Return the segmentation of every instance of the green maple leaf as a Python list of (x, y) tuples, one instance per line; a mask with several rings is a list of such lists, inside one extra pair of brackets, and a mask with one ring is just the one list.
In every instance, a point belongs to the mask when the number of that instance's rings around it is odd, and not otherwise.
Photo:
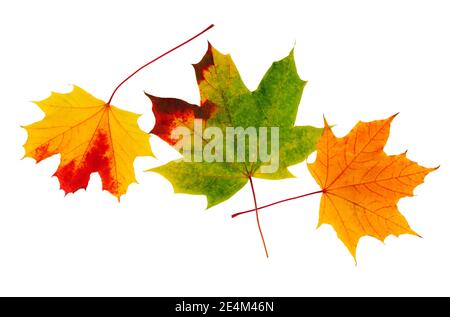
[[(208, 49), (202, 60), (194, 66), (201, 97), (200, 107), (175, 98), (161, 98), (146, 94), (151, 99), (156, 120), (155, 126), (151, 132), (172, 145), (179, 141), (179, 136), (174, 136), (173, 131), (179, 127), (186, 127), (194, 135), (194, 119), (203, 119), (203, 128), (215, 127), (221, 129), (226, 136), (226, 127), (258, 128), (263, 127), (278, 127), (279, 135), (279, 168), (273, 173), (262, 173), (263, 162), (259, 159), (252, 162), (247, 154), (242, 162), (187, 162), (183, 160), (177, 160), (151, 170), (162, 175), (172, 183), (175, 192), (207, 196), (208, 208), (218, 204), (230, 198), (248, 182), (250, 177), (254, 177), (274, 180), (294, 177), (286, 168), (305, 160), (315, 149), (323, 129), (310, 126), (295, 126), (298, 108), (306, 82), (300, 79), (295, 64), (293, 51), (285, 58), (272, 64), (255, 91), (251, 91), (245, 86), (235, 65), (230, 56), (221, 54), (209, 44)], [(245, 142), (245, 154), (249, 149), (249, 142)], [(271, 142), (269, 137), (268, 145), (270, 149)]]

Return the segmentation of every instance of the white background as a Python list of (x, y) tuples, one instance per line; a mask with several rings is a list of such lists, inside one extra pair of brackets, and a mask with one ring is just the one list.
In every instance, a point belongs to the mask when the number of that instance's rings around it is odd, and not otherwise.
[[(180, 1), (2, 1), (0, 5), (0, 119), (1, 139), (0, 172), (0, 295), (154, 295), (192, 296), (407, 295), (450, 295), (450, 213), (448, 199), (450, 155), (448, 136), (450, 93), (450, 8), (447, 1)], [(303, 96), (297, 123), (321, 126), (323, 113), (341, 137), (359, 120), (369, 121), (400, 113), (393, 123), (386, 153), (397, 154), (409, 148), (408, 157), (428, 167), (442, 165), (415, 192), (418, 196), (400, 200), (400, 209), (423, 239), (411, 236), (389, 237), (384, 244), (372, 238), (362, 238), (357, 251), (358, 266), (329, 225), (316, 230), (320, 196), (314, 196), (281, 205), (259, 212), (271, 258), (265, 258), (253, 214), (231, 219), (231, 213), (253, 207), (249, 185), (228, 201), (206, 212), (206, 197), (173, 194), (171, 185), (159, 175), (142, 171), (165, 162), (173, 155), (162, 141), (152, 138), (152, 146), (159, 159), (139, 158), (135, 164), (139, 185), (131, 185), (120, 203), (107, 192), (101, 192), (99, 175), (92, 175), (88, 190), (64, 196), (55, 177), (51, 176), (59, 164), (59, 155), (36, 165), (32, 159), (21, 160), (26, 133), (20, 126), (42, 119), (43, 113), (29, 101), (45, 99), (51, 91), (68, 92), (75, 83), (103, 100), (108, 99), (115, 85), (137, 67), (212, 24), (217, 26), (205, 35), (143, 71), (119, 90), (113, 103), (124, 109), (144, 114), (139, 123), (148, 132), (154, 123), (150, 103), (142, 92), (181, 98), (197, 104), (199, 97), (191, 64), (199, 61), (205, 52), (208, 38), (221, 52), (231, 53), (248, 88), (254, 89), (271, 63), (287, 55), (294, 44), (298, 71), (308, 83)], [(291, 168), (299, 179), (279, 181), (255, 180), (258, 202), (262, 204), (316, 190), (318, 187), (303, 163)]]

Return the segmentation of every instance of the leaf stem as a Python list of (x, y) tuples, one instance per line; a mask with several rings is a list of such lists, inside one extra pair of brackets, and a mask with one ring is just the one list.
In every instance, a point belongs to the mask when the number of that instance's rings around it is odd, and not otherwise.
[(173, 48), (143, 65), (136, 70), (132, 73), (116, 86), (116, 87), (112, 93), (106, 105), (110, 105), (115, 94), (121, 86), (140, 71), (144, 68), (163, 57), (181, 47), (190, 42), (204, 33), (213, 27), (214, 27), (214, 24), (211, 24), (211, 25), (199, 33), (182, 43)]
[[(313, 195), (321, 193), (323, 193), (323, 190), (318, 190), (320, 191), (316, 191), (305, 194), (298, 196), (293, 197), (285, 199), (266, 205), (260, 207), (256, 207), (256, 201), (255, 204), (255, 208), (253, 209), (248, 210), (236, 213), (231, 216), (233, 218), (237, 217), (237, 216), (255, 211), (256, 211), (257, 216), (258, 218), (258, 211), (265, 208), (279, 204), (285, 202)], [(251, 177), (250, 179), (250, 183), (252, 184), (251, 181)], [(253, 190), (253, 185), (252, 188)]]
[(255, 191), (252, 178), (250, 175), (248, 176), (250, 183), (254, 201), (255, 209), (254, 208), (255, 211), (256, 219), (259, 231), (263, 245), (267, 259), (269, 257), (267, 248), (264, 237), (261, 227), (259, 217), (258, 209)]

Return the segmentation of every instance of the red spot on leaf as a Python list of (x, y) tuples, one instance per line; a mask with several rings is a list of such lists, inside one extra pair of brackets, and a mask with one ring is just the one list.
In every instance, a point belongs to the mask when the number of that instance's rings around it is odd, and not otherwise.
[(33, 156), (35, 158), (36, 162), (37, 163), (57, 153), (55, 152), (51, 152), (48, 150), (49, 144), (47, 143), (41, 145), (35, 149)]
[(173, 145), (177, 143), (179, 139), (173, 136), (172, 133), (176, 128), (183, 126), (193, 130), (194, 125), (194, 119), (199, 119), (208, 120), (214, 112), (216, 108), (215, 105), (208, 101), (200, 107), (175, 98), (161, 98), (146, 94), (151, 99), (153, 107), (153, 111), (156, 121), (155, 125), (151, 132), (170, 144)]
[(204, 81), (204, 73), (210, 66), (214, 65), (214, 60), (212, 52), (212, 46), (208, 41), (208, 47), (207, 51), (200, 62), (196, 64), (192, 64), (195, 70), (197, 81), (199, 84), (203, 79)]
[(90, 178), (90, 173), (98, 172), (102, 180), (102, 185), (103, 189), (115, 194), (118, 192), (118, 185), (117, 181), (113, 175), (112, 167), (113, 167), (112, 149), (110, 145), (110, 141), (107, 135), (104, 131), (98, 131), (86, 152), (80, 160), (73, 160), (67, 164), (58, 168), (54, 175), (58, 177), (62, 189), (67, 193), (72, 193), (82, 188), (86, 189)]
[(200, 118), (206, 121), (206, 120), (210, 119), (217, 109), (217, 107), (215, 104), (208, 100), (207, 100), (203, 103), (202, 103), (201, 107), (197, 107), (196, 118)]

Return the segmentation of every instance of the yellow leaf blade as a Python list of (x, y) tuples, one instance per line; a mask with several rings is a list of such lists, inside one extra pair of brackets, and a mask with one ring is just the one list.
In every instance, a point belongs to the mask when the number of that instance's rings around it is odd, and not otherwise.
[(66, 94), (52, 93), (50, 97), (42, 101), (36, 103), (46, 114), (44, 119), (25, 127), (29, 136), (25, 146), (25, 156), (33, 158), (38, 162), (55, 154), (61, 154), (61, 162), (55, 174), (58, 178), (62, 189), (68, 194), (82, 188), (87, 188), (91, 173), (98, 172), (102, 181), (102, 187), (118, 198), (126, 193), (128, 186), (135, 181), (133, 162), (137, 156), (151, 156), (152, 154), (149, 143), (149, 135), (139, 128), (137, 122), (139, 115), (116, 108), (94, 97), (75, 85), (73, 91)]

